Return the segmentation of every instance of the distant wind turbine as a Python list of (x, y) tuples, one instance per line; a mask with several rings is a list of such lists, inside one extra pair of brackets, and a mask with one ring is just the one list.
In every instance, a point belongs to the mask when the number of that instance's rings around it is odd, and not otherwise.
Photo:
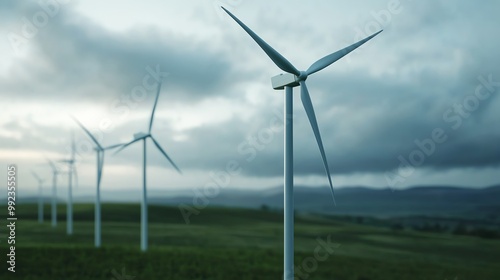
[(59, 161), (68, 164), (68, 190), (67, 213), (67, 234), (72, 236), (73, 232), (73, 201), (72, 190), (73, 174), (74, 172), (76, 182), (78, 179), (78, 175), (76, 169), (74, 168), (75, 160), (75, 145), (74, 136), (72, 132), (71, 141), (71, 151), (70, 158), (65, 160), (61, 160)]
[(305, 71), (299, 71), (285, 58), (269, 45), (235, 16), (223, 7), (221, 7), (224, 11), (238, 23), (254, 40), (280, 69), (288, 73), (279, 75), (272, 78), (272, 85), (274, 89), (285, 89), (285, 94), (284, 98), (285, 105), (284, 120), (285, 118), (284, 153), (284, 225), (284, 280), (294, 279), (293, 261), (294, 253), (293, 235), (294, 227), (293, 172), (293, 122), (292, 118), (293, 112), (293, 88), (300, 85), (301, 89), (301, 99), (316, 139), (330, 187), (334, 203), (335, 203), (334, 192), (329, 169), (321, 138), (319, 129), (310, 96), (305, 82), (308, 76), (325, 68), (349, 53), (374, 37), (382, 31), (381, 30), (366, 38), (345, 48), (324, 57), (315, 62)]
[(95, 204), (95, 247), (101, 247), (101, 212), (100, 191), (100, 187), (102, 175), (104, 160), (105, 150), (107, 150), (122, 146), (122, 144), (119, 144), (106, 147), (103, 147), (91, 133), (88, 129), (83, 126), (75, 117), (73, 117), (74, 121), (81, 127), (90, 139), (94, 142), (95, 146), (94, 150), (96, 151), (97, 165), (97, 182)]
[(32, 171), (32, 175), (34, 176), (38, 183), (39, 192), (38, 199), (38, 219), (39, 223), (43, 223), (43, 215), (44, 217), (43, 208), (43, 186), (44, 180), (39, 177), (34, 171)]
[(147, 221), (148, 217), (147, 201), (146, 180), (146, 173), (147, 157), (146, 148), (147, 138), (151, 139), (153, 143), (158, 149), (167, 159), (180, 174), (181, 172), (177, 166), (171, 159), (160, 145), (154, 138), (151, 133), (155, 110), (157, 105), (161, 87), (161, 81), (158, 85), (156, 96), (149, 124), (149, 128), (147, 133), (142, 133), (142, 132), (134, 134), (134, 139), (128, 143), (124, 144), (120, 149), (115, 152), (115, 154), (119, 152), (130, 145), (141, 140), (143, 141), (143, 188), (141, 204), (141, 251), (147, 251), (148, 245), (148, 240), (147, 242), (148, 234), (148, 225)]
[(54, 162), (48, 159), (47, 160), (53, 172), (53, 180), (52, 195), (51, 216), (51, 223), (52, 227), (56, 227), (57, 225), (57, 177), (60, 173)]

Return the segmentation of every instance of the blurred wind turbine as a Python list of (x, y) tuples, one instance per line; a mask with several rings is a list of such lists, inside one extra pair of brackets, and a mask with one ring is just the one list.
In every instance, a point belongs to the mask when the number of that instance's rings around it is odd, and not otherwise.
[(52, 227), (56, 227), (57, 225), (57, 177), (60, 173), (57, 167), (54, 162), (48, 159), (47, 160), (53, 172), (53, 182), (52, 195), (51, 216), (51, 223)]
[(328, 179), (334, 203), (335, 203), (334, 192), (329, 169), (325, 154), (319, 129), (310, 96), (305, 82), (308, 76), (325, 68), (360, 46), (380, 33), (381, 30), (362, 40), (336, 52), (330, 54), (320, 59), (314, 63), (305, 71), (299, 71), (285, 58), (269, 45), (235, 16), (223, 7), (220, 7), (240, 25), (254, 40), (280, 69), (288, 73), (272, 77), (272, 85), (274, 89), (285, 89), (285, 94), (284, 98), (285, 105), (284, 120), (285, 118), (284, 153), (284, 206), (285, 210), (284, 219), (284, 280), (294, 279), (293, 262), (294, 251), (293, 236), (294, 225), (293, 174), (293, 122), (292, 118), (293, 114), (293, 88), (300, 85), (302, 103), (307, 115), (317, 142)]
[(106, 147), (103, 147), (97, 140), (90, 132), (90, 131), (83, 126), (75, 117), (72, 117), (75, 122), (81, 127), (89, 138), (94, 142), (95, 146), (94, 150), (96, 151), (97, 165), (97, 185), (95, 203), (95, 247), (101, 247), (101, 213), (100, 190), (100, 186), (102, 175), (104, 159), (105, 150), (113, 149), (122, 145), (123, 144), (119, 144)]
[(32, 175), (34, 176), (38, 183), (39, 190), (38, 205), (38, 219), (39, 223), (43, 223), (43, 215), (44, 217), (43, 208), (43, 190), (42, 192), (43, 184), (44, 180), (39, 177), (34, 171), (32, 171)]
[(71, 141), (71, 155), (69, 159), (59, 161), (68, 164), (68, 190), (67, 213), (67, 234), (72, 236), (73, 230), (73, 205), (72, 192), (73, 172), (75, 176), (75, 181), (78, 182), (78, 173), (74, 167), (75, 161), (75, 145), (74, 136), (72, 132)]
[(141, 140), (143, 141), (143, 188), (141, 204), (141, 251), (147, 251), (148, 245), (147, 239), (148, 235), (147, 221), (148, 217), (146, 183), (146, 171), (147, 159), (146, 148), (147, 138), (151, 139), (154, 144), (158, 149), (167, 159), (174, 167), (180, 174), (181, 172), (177, 166), (171, 159), (156, 140), (154, 138), (151, 133), (155, 110), (157, 105), (161, 87), (161, 82), (159, 82), (156, 97), (150, 119), (148, 133), (139, 132), (134, 134), (134, 140), (131, 141), (123, 145), (120, 149), (115, 152), (115, 154), (119, 152), (128, 146), (132, 144)]

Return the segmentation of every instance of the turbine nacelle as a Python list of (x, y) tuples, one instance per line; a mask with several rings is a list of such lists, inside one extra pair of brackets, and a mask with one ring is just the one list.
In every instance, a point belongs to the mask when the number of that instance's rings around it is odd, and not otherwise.
[(273, 89), (278, 90), (283, 90), (285, 86), (294, 87), (298, 86), (300, 85), (300, 81), (304, 81), (307, 79), (308, 75), (305, 71), (300, 71), (300, 75), (298, 76), (295, 75), (290, 73), (286, 73), (275, 76), (271, 78), (272, 85)]
[(151, 135), (148, 133), (138, 132), (140, 133), (135, 133), (133, 136), (135, 141), (136, 140), (146, 138)]
[(299, 77), (293, 74), (289, 73), (285, 73), (272, 77), (271, 80), (273, 89), (278, 90), (283, 90), (285, 86), (294, 87), (299, 86)]

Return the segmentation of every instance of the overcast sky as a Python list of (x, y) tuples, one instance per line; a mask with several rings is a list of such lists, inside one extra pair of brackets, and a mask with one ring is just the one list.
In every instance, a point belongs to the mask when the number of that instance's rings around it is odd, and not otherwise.
[[(106, 145), (130, 141), (135, 132), (146, 131), (154, 97), (156, 79), (164, 79), (153, 128), (153, 135), (182, 170), (180, 176), (149, 141), (148, 146), (148, 185), (152, 189), (200, 188), (212, 180), (211, 171), (220, 174), (228, 163), (237, 164), (241, 172), (230, 177), (230, 188), (263, 188), (282, 185), (283, 163), (283, 92), (271, 89), (270, 77), (282, 73), (258, 46), (219, 6), (224, 5), (299, 69), (304, 70), (316, 60), (383, 28), (383, 32), (363, 46), (329, 67), (309, 77), (308, 83), (335, 186), (365, 186), (403, 188), (414, 185), (452, 185), (482, 187), (500, 183), (500, 100), (497, 96), (500, 85), (498, 22), (499, 1), (483, 1), (480, 5), (471, 1), (254, 1), (238, 0), (206, 1), (41, 1), (0, 1), (0, 96), (0, 161), (4, 167), (12, 162), (18, 165), (20, 190), (33, 190), (36, 184), (29, 171), (34, 170), (50, 184), (51, 172), (43, 158), (60, 159), (68, 156), (71, 130), (77, 140), (80, 187), (75, 193), (93, 193), (95, 182), (95, 158), (90, 141), (69, 117), (74, 115)], [(319, 151), (296, 89), (294, 104), (295, 183), (302, 185), (327, 185)], [(117, 155), (106, 154), (102, 189), (141, 189), (141, 145), (133, 145)], [(7, 180), (3, 171), (0, 180)]]

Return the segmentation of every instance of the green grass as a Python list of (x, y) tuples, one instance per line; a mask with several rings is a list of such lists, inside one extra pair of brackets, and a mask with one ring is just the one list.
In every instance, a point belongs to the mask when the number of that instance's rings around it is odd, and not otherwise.
[[(66, 236), (65, 207), (59, 206), (58, 228), (50, 227), (49, 206), (45, 207), (45, 224), (36, 223), (36, 205), (20, 205), (17, 210), (18, 218), (16, 229), (16, 273), (7, 272), (5, 257), (7, 251), (5, 225), (0, 232), (0, 246), (3, 266), (0, 272), (0, 279), (136, 279), (281, 279), (283, 254), (283, 219), (281, 213), (239, 209), (209, 208), (202, 210), (200, 214), (191, 216), (191, 224), (186, 225), (177, 208), (154, 206), (149, 207), (149, 252), (141, 253), (139, 249), (139, 232), (140, 206), (131, 204), (103, 204), (103, 248), (93, 248), (93, 205), (75, 205), (74, 236)], [(500, 241), (480, 239), (474, 237), (406, 231), (393, 231), (387, 228), (359, 225), (340, 220), (309, 216), (296, 217), (295, 235), (295, 263), (302, 272), (296, 279), (382, 280), (399, 279), (451, 279), (500, 279)], [(320, 253), (326, 259), (313, 261), (318, 243), (317, 238), (339, 244), (329, 255), (321, 248)], [(112, 270), (121, 275), (122, 269), (134, 278), (116, 277)], [(313, 266), (304, 268), (303, 264)]]

